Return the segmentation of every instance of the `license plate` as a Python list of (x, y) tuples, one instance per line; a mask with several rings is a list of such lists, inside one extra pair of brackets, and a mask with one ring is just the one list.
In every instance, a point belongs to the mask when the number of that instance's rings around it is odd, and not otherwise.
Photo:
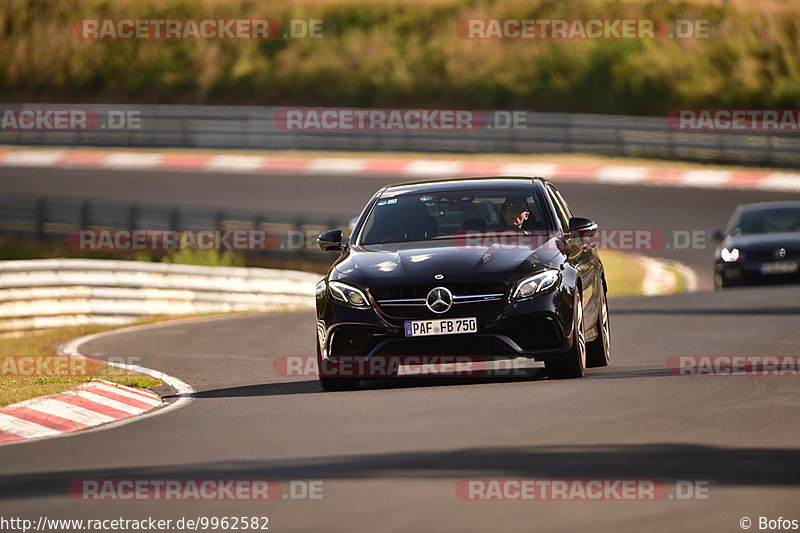
[(423, 320), (411, 321), (405, 321), (405, 337), (412, 337), (469, 333), (473, 333), (477, 332), (477, 319), (474, 317), (467, 318)]
[(761, 265), (760, 270), (762, 274), (789, 274), (797, 272), (800, 270), (800, 262), (796, 261), (781, 261), (779, 262), (775, 262), (765, 263)]

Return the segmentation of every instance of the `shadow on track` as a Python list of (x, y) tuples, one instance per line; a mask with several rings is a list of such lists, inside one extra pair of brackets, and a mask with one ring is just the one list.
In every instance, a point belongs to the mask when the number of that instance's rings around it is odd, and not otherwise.
[(255, 461), (224, 461), (178, 465), (153, 465), (140, 467), (34, 472), (0, 476), (0, 499), (7, 499), (66, 495), (71, 482), (82, 479), (263, 479), (286, 480), (317, 479), (460, 479), (472, 477), (487, 478), (499, 477), (561, 479), (626, 479), (707, 480), (730, 486), (800, 486), (800, 449), (772, 448), (736, 448), (668, 443), (651, 444), (530, 446), (524, 447), (494, 447), (371, 454), (358, 454)]
[[(473, 385), (533, 381), (542, 380), (545, 376), (543, 370), (535, 369), (530, 369), (522, 375), (512, 376), (448, 377), (409, 377), (374, 379), (363, 379), (359, 391), (436, 386)], [(317, 394), (324, 392), (316, 379), (301, 381), (279, 382), (215, 389), (197, 392), (191, 395), (196, 399), (215, 398)], [(178, 397), (174, 395), (164, 395), (163, 399), (173, 399)]]
[[(196, 392), (191, 396), (197, 399), (297, 395), (312, 394), (348, 394), (378, 390), (424, 387), (440, 387), (545, 381), (546, 377), (544, 370), (532, 369), (524, 376), (481, 377), (407, 377), (363, 380), (358, 391), (324, 392), (316, 379), (301, 381), (266, 383), (262, 384), (223, 388)], [(623, 369), (611, 367), (604, 369), (590, 369), (584, 379), (619, 379), (665, 377), (676, 377), (665, 368)], [(177, 395), (164, 395), (164, 399), (175, 399)]]
[(752, 315), (777, 316), (783, 316), (800, 315), (800, 307), (778, 307), (770, 308), (766, 307), (756, 308), (748, 308), (714, 308), (704, 309), (700, 308), (688, 309), (681, 309), (675, 308), (667, 309), (635, 308), (611, 309), (611, 316), (626, 315), (683, 315), (687, 316), (700, 315), (723, 315), (746, 316)]

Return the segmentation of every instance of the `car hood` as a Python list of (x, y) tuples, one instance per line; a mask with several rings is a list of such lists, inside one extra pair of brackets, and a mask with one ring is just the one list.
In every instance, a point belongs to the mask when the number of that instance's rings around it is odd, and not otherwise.
[(547, 267), (556, 268), (561, 264), (560, 255), (554, 238), (537, 248), (523, 247), (504, 247), (500, 245), (458, 247), (451, 243), (427, 242), (397, 243), (351, 247), (346, 254), (334, 267), (336, 278), (370, 286), (411, 282), (431, 282), (436, 274), (443, 274), (446, 280), (483, 280), (506, 281)]

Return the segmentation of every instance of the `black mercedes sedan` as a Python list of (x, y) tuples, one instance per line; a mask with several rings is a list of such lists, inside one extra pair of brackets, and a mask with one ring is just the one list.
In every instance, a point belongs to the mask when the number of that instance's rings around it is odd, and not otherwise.
[(609, 324), (604, 269), (591, 238), (598, 230), (592, 219), (575, 217), (554, 184), (540, 177), (486, 177), (411, 182), (385, 187), (374, 195), (356, 221), (349, 239), (343, 242), (341, 229), (321, 233), (317, 242), (320, 248), (341, 253), (316, 289), (317, 348), (320, 382), (325, 390), (356, 389), (363, 374), (357, 369), (381, 367), (369, 363), (390, 360), (400, 365), (421, 361), (420, 357), (473, 356), (493, 360), (523, 357), (543, 361), (550, 378), (576, 378), (584, 375), (585, 369), (609, 364)]
[(800, 281), (800, 202), (769, 202), (741, 205), (736, 208), (724, 231), (718, 230), (712, 235), (720, 244), (716, 247), (714, 272), (716, 288), (720, 289), (733, 286), (767, 283), (783, 283)]

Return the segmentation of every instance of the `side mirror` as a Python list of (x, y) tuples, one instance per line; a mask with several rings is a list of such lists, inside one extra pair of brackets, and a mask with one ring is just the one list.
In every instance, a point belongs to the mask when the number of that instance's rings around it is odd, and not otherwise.
[(340, 251), (343, 249), (342, 244), (342, 230), (330, 230), (319, 235), (317, 239), (317, 246), (324, 251)]
[(722, 231), (718, 229), (713, 231), (712, 230), (711, 237), (713, 241), (722, 242), (724, 239), (724, 235)]
[(580, 217), (573, 217), (569, 219), (569, 227), (568, 229), (570, 233), (576, 233), (582, 237), (596, 236), (598, 229), (597, 223), (592, 219)]

